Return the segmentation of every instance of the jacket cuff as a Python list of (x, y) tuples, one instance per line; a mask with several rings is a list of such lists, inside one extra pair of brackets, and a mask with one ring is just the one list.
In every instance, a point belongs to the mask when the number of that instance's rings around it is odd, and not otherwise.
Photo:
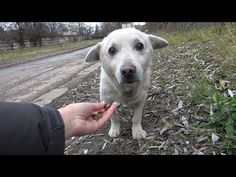
[(64, 154), (65, 144), (65, 136), (64, 123), (62, 118), (61, 115), (58, 110), (53, 108), (47, 107), (43, 107), (42, 109), (41, 107), (41, 112), (43, 115), (44, 120), (46, 123), (48, 130), (48, 136), (49, 134), (48, 141), (48, 147), (46, 153), (49, 154)]

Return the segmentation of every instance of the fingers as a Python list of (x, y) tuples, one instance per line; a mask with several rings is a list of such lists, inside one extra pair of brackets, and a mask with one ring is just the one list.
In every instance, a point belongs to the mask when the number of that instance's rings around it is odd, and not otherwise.
[(92, 112), (98, 111), (103, 109), (105, 107), (106, 103), (103, 101), (99, 103), (89, 103), (93, 106), (91, 106), (92, 108)]
[(117, 108), (119, 106), (116, 104), (112, 104), (111, 106), (103, 115), (98, 121), (98, 127), (96, 128), (100, 128), (104, 123), (108, 121)]

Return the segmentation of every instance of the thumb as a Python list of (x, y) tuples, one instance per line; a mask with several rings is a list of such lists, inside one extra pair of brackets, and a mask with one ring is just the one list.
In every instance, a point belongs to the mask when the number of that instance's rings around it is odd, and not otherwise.
[(111, 106), (103, 115), (98, 121), (98, 128), (99, 128), (106, 122), (110, 119), (113, 113), (114, 113), (118, 106), (117, 104), (112, 104)]

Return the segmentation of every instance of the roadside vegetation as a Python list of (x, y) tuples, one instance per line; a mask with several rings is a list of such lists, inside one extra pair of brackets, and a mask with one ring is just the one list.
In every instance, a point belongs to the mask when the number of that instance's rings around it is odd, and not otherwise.
[[(236, 75), (236, 23), (225, 23), (225, 25), (214, 26), (201, 29), (194, 29), (188, 32), (178, 32), (174, 34), (162, 34), (171, 43), (170, 47), (174, 50), (166, 49), (161, 50), (161, 56), (168, 57), (165, 60), (176, 58), (175, 62), (178, 67), (178, 79), (181, 83), (175, 92), (176, 96), (186, 105), (180, 108), (189, 113), (187, 117), (190, 121), (191, 117), (197, 119), (189, 128), (189, 136), (193, 136), (198, 137), (206, 143), (206, 148), (202, 150), (208, 149), (207, 144), (211, 146), (212, 152), (210, 154), (218, 152), (218, 154), (234, 154), (236, 149)], [(172, 52), (176, 49), (182, 52)], [(217, 150), (213, 150), (215, 147)]]

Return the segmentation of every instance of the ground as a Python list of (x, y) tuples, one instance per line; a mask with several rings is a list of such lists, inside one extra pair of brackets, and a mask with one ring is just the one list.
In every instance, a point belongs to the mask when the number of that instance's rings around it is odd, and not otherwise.
[[(206, 42), (190, 42), (185, 43), (170, 44), (167, 48), (155, 51), (155, 55), (152, 67), (152, 78), (146, 102), (144, 108), (142, 124), (147, 133), (147, 138), (144, 140), (133, 140), (131, 130), (131, 124), (132, 110), (122, 105), (118, 110), (121, 121), (121, 135), (116, 138), (109, 138), (108, 133), (110, 126), (110, 122), (108, 122), (94, 134), (80, 137), (74, 137), (66, 141), (65, 155), (92, 154), (107, 154), (130, 155), (137, 154), (148, 155), (181, 154), (185, 155), (192, 154), (198, 155), (205, 154), (226, 154), (225, 150), (221, 147), (224, 137), (211, 128), (202, 128), (198, 126), (209, 120), (210, 114), (210, 107), (201, 100), (198, 102), (200, 96), (206, 94), (205, 98), (211, 94), (211, 88), (204, 88), (204, 85), (208, 80), (215, 80), (214, 77), (222, 73), (221, 68), (214, 62), (216, 61), (212, 53), (215, 48), (210, 41)], [(63, 95), (47, 105), (57, 108), (76, 102), (99, 102), (99, 84), (100, 68), (89, 74), (85, 80), (77, 82), (76, 78), (69, 84), (68, 91)], [(223, 78), (228, 80), (232, 83), (235, 83), (235, 76), (232, 74)], [(193, 94), (199, 94), (195, 100)], [(196, 91), (192, 91), (197, 88), (200, 94)], [(198, 87), (203, 87), (201, 91)]]

